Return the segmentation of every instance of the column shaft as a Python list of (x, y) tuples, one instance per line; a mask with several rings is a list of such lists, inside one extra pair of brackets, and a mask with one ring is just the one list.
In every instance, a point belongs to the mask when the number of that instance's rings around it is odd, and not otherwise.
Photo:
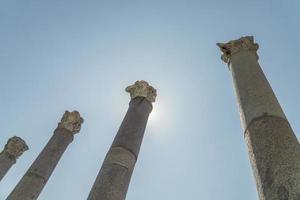
[(37, 199), (47, 182), (55, 168), (61, 157), (70, 143), (73, 141), (74, 134), (80, 131), (80, 127), (83, 120), (77, 111), (71, 112), (66, 111), (61, 121), (58, 126), (55, 130), (53, 135), (47, 144), (22, 178), (8, 197), (7, 200), (33, 200)]
[(17, 185), (7, 199), (10, 200), (28, 200), (37, 199), (37, 198), (44, 187), (55, 168), (57, 164), (67, 147), (73, 140), (73, 134), (68, 131), (64, 129), (56, 129), (53, 135), (47, 144)]
[(1, 152), (0, 155), (0, 182), (2, 179), (9, 170), (16, 162), (12, 157), (11, 159), (11, 156), (5, 152)]
[[(88, 197), (88, 200), (125, 200), (130, 181), (139, 152), (143, 138), (147, 122), (149, 115), (152, 110), (152, 102), (156, 95), (155, 88), (149, 87), (148, 83), (141, 81), (134, 84), (136, 85), (128, 87), (131, 94), (132, 99), (129, 105), (129, 108), (115, 138), (108, 152)], [(146, 95), (142, 95), (144, 91)], [(133, 91), (130, 90), (134, 87)]]
[(245, 140), (248, 147), (249, 155), (255, 178), (260, 200), (300, 200), (300, 145), (283, 111), (279, 103), (258, 62), (258, 57), (256, 53), (258, 45), (254, 43), (252, 37), (245, 37), (238, 40), (232, 41), (226, 44), (219, 44), (223, 53), (223, 60), (228, 61), (230, 69), (232, 73), (234, 85), (239, 107), (243, 129), (244, 128)]
[(151, 103), (143, 97), (138, 97), (130, 101), (130, 106), (111, 147), (107, 154), (103, 164), (94, 184), (88, 199), (91, 200), (124, 200), (127, 192), (131, 177), (143, 138), (149, 114), (150, 114), (152, 107)]

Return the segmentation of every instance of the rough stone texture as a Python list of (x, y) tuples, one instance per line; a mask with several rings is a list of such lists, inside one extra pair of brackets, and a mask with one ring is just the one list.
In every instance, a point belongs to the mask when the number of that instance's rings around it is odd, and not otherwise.
[(42, 177), (35, 173), (29, 172), (27, 172), (23, 177), (17, 186), (8, 197), (7, 200), (30, 200), (37, 199), (43, 188), (46, 184), (47, 181)]
[(284, 113), (281, 108), (272, 89), (265, 76), (259, 64), (255, 55), (251, 52), (246, 51), (242, 51), (232, 56), (231, 61), (230, 68), (232, 73), (234, 85), (239, 107), (242, 124), (245, 131), (250, 122), (254, 119), (267, 114), (268, 115), (276, 116), (286, 118)]
[(112, 147), (115, 147), (120, 146), (131, 151), (137, 158), (139, 152), (147, 122), (149, 115), (152, 110), (152, 104), (146, 99), (142, 97), (135, 97), (137, 98), (131, 100), (129, 106), (129, 108), (123, 121), (113, 142)]
[(132, 85), (127, 87), (126, 90), (126, 91), (130, 93), (131, 98), (133, 99), (137, 97), (145, 97), (148, 101), (152, 102), (156, 102), (155, 101), (157, 94), (156, 89), (149, 85), (148, 82), (141, 80), (143, 81), (136, 81), (135, 84)]
[(8, 200), (30, 200), (37, 199), (39, 195), (55, 168), (59, 160), (69, 144), (73, 141), (73, 135), (65, 129), (56, 129), (54, 134), (49, 141), (45, 147), (17, 185), (7, 199)]
[(0, 182), (2, 179), (8, 171), (12, 166), (12, 165), (16, 163), (17, 158), (23, 154), (24, 152), (28, 150), (28, 146), (26, 145), (25, 141), (20, 138), (20, 137), (15, 136), (11, 138), (10, 138), (5, 146), (4, 150), (0, 153)]
[(254, 37), (252, 36), (245, 36), (247, 37), (242, 37), (239, 39), (230, 41), (226, 43), (217, 43), (217, 47), (218, 45), (219, 47), (223, 54), (222, 53), (221, 59), (225, 62), (229, 64), (231, 61), (233, 55), (242, 51), (246, 51), (250, 52), (255, 55), (256, 59), (258, 59), (257, 51), (259, 47), (260, 46), (256, 43), (254, 43)]
[(286, 120), (278, 117), (266, 116), (253, 121), (245, 133), (245, 138), (248, 148), (251, 162), (261, 200), (300, 200), (300, 145), (289, 124)]
[[(67, 111), (58, 126), (53, 135), (45, 147), (22, 178), (14, 189), (8, 197), (7, 200), (33, 200), (37, 199), (51, 175), (60, 159), (63, 154), (68, 146), (73, 140), (74, 134), (78, 132), (83, 121), (80, 117), (78, 119), (78, 112), (71, 112), (71, 113), (75, 113), (77, 117), (71, 116), (69, 111), (68, 113)], [(62, 123), (67, 124), (74, 124), (71, 126), (61, 126)], [(74, 127), (71, 130), (70, 127)]]
[(258, 45), (254, 43), (253, 37), (243, 37), (239, 39), (225, 44), (223, 43), (218, 45), (224, 54), (222, 58), (229, 66), (232, 73), (234, 85), (239, 107), (243, 129), (245, 130), (245, 138), (248, 148), (251, 162), (259, 194), (260, 200), (300, 200), (300, 156), (299, 143), (292, 130), (279, 103), (258, 62), (258, 57), (256, 53)]
[(124, 200), (127, 192), (131, 177), (140, 148), (149, 115), (152, 109), (152, 104), (144, 97), (137, 97), (131, 100), (129, 108), (109, 151), (106, 157), (87, 200)]
[(112, 147), (109, 151), (104, 162), (106, 164), (116, 164), (122, 166), (126, 168), (133, 168), (135, 164), (136, 160), (136, 156), (130, 151), (122, 147)]
[(131, 177), (133, 169), (129, 169), (117, 164), (105, 164), (105, 162), (102, 166), (100, 171), (94, 184), (91, 192), (89, 195), (88, 200), (125, 200)]
[(70, 112), (66, 110), (62, 118), (60, 123), (58, 124), (58, 128), (62, 128), (67, 130), (74, 134), (78, 133), (80, 130), (81, 129), (81, 125), (83, 122), (84, 121), (82, 117), (81, 119), (80, 113), (77, 111)]
[(3, 151), (3, 152), (0, 153), (0, 182), (2, 179), (13, 165), (16, 163), (16, 160), (11, 158), (9, 154)]

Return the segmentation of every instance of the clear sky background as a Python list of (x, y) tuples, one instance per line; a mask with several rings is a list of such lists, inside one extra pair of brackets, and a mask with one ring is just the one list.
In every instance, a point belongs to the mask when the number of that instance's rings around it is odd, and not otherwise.
[(79, 110), (85, 120), (80, 133), (75, 136), (74, 140), (67, 149), (39, 198), (41, 200), (81, 200), (86, 199), (111, 143), (128, 108), (129, 95), (124, 91), (125, 87), (141, 79), (146, 80), (158, 90), (158, 96), (147, 127), (139, 158), (134, 172), (127, 196), (127, 200), (221, 200), (257, 200), (258, 198), (243, 136), (230, 73), (226, 65), (220, 58), (221, 53), (215, 44), (248, 35), (253, 35), (260, 46), (259, 53), (261, 65), (298, 137), (300, 130), (299, 84), (300, 4), (299, 0), (253, 0), (249, 1), (233, 0), (180, 0), (128, 0), (124, 1), (60, 0), (37, 1), (31, 0), (0, 0), (0, 148), (3, 148), (8, 138), (14, 135), (20, 136), (27, 142), (30, 149), (21, 156), (0, 184), (0, 200), (5, 199), (43, 148), (51, 136), (65, 110)]

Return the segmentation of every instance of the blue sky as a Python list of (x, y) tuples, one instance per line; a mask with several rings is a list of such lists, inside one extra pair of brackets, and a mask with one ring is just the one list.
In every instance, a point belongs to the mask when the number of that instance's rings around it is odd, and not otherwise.
[(248, 1), (234, 0), (211, 1), (191, 0), (180, 1), (174, 0), (139, 0), (116, 1), (69, 0), (33, 1), (0, 0), (0, 113), (1, 131), (0, 145), (2, 149), (9, 137), (17, 135), (23, 138), (31, 149), (22, 155), (0, 184), (0, 199), (4, 199), (23, 175), (45, 145), (51, 136), (65, 110), (79, 110), (85, 120), (80, 132), (69, 146), (40, 196), (39, 200), (79, 200), (86, 199), (108, 149), (126, 112), (130, 98), (123, 89), (137, 80), (145, 79), (158, 90), (158, 96), (147, 127), (139, 158), (134, 172), (127, 196), (128, 200), (202, 199), (213, 200), (253, 200), (258, 198), (243, 136), (230, 73), (226, 65), (220, 58), (221, 53), (215, 44), (248, 35), (253, 35), (260, 46), (258, 53), (260, 57), (260, 63), (280, 102), (295, 132), (300, 133), (299, 81), (300, 71), (299, 66), (300, 24), (299, 1), (257, 0)]

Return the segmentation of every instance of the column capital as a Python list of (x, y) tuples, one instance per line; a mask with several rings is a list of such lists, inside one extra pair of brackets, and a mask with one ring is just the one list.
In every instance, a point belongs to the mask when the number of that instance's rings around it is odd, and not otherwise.
[(259, 47), (260, 46), (256, 43), (254, 43), (254, 37), (252, 36), (244, 36), (246, 37), (242, 37), (236, 40), (232, 40), (226, 43), (217, 43), (218, 48), (219, 47), (223, 54), (222, 54), (221, 58), (224, 62), (229, 64), (231, 59), (233, 55), (241, 51), (249, 51), (254, 53), (258, 60), (258, 58), (257, 51)]
[(25, 141), (19, 137), (15, 136), (12, 136), (7, 142), (7, 143), (4, 148), (3, 152), (5, 152), (12, 158), (16, 160), (19, 156), (21, 156), (25, 151), (29, 149)]
[(134, 84), (127, 87), (126, 88), (126, 92), (129, 92), (131, 97), (131, 99), (133, 99), (137, 97), (145, 97), (148, 101), (152, 102), (156, 102), (155, 101), (157, 94), (157, 92), (155, 88), (149, 85), (147, 81), (142, 80), (140, 81), (136, 81)]
[(74, 111), (70, 112), (69, 111), (65, 111), (65, 112), (62, 118), (61, 117), (61, 121), (58, 125), (58, 129), (59, 128), (65, 129), (69, 131), (73, 134), (75, 134), (79, 132), (81, 128), (81, 125), (84, 121), (85, 120), (81, 117), (79, 112), (78, 111)]

